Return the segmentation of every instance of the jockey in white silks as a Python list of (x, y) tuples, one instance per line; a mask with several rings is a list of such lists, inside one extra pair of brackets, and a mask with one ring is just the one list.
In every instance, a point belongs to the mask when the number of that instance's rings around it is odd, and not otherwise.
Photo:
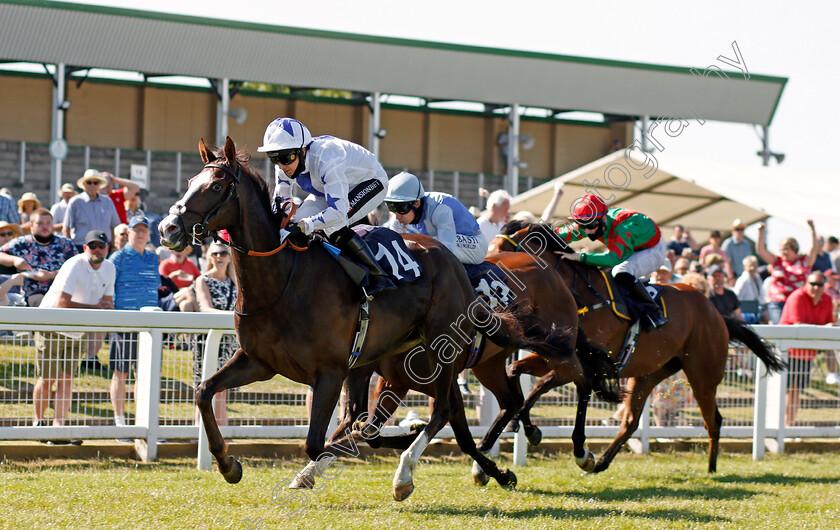
[(265, 132), (263, 145), (256, 150), (266, 153), (274, 165), (276, 182), (272, 207), (276, 214), (282, 202), (292, 199), (292, 181), (309, 194), (297, 210), (294, 221), (285, 228), (293, 233), (298, 232), (308, 235), (317, 230), (323, 231), (334, 245), (346, 252), (369, 270), (370, 276), (366, 294), (371, 297), (378, 292), (395, 289), (395, 285), (378, 264), (368, 246), (350, 227), (380, 205), (385, 197), (388, 180), (387, 174), (372, 153), (357, 144), (330, 136), (312, 137), (308, 129), (300, 122), (291, 118), (278, 118), (269, 124)]

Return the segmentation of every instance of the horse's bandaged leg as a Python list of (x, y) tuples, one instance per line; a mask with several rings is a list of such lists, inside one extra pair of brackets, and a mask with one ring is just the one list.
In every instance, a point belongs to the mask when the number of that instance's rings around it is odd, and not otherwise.
[[(289, 488), (306, 488), (311, 489), (315, 483), (315, 475), (319, 472), (318, 469), (319, 463), (315, 461), (311, 461), (295, 476), (294, 480), (290, 483)], [(327, 463), (323, 466), (326, 467)]]
[(413, 490), (413, 474), (420, 457), (427, 446), (429, 439), (427, 434), (424, 430), (420, 434), (406, 451), (402, 453), (400, 460), (400, 464), (396, 472), (393, 482), (394, 496), (396, 500), (403, 500), (408, 497)]

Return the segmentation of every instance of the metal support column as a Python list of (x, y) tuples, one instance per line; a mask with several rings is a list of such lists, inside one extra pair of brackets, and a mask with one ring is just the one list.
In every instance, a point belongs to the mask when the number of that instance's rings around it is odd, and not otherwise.
[(369, 123), (369, 145), (370, 151), (379, 159), (379, 149), (381, 121), (381, 108), (380, 104), (381, 92), (373, 92), (370, 97), (370, 103), (371, 113)]
[(219, 101), (217, 105), (217, 110), (216, 145), (220, 147), (224, 145), (225, 140), (229, 133), (228, 121), (230, 101), (230, 78), (224, 78), (219, 80)]
[(508, 166), (507, 170), (508, 182), (507, 181), (508, 192), (513, 196), (518, 195), (519, 163), (519, 140), (520, 122), (519, 113), (520, 107), (518, 103), (514, 103), (511, 107), (508, 119), (509, 123), (508, 134)]
[[(63, 141), (65, 112), (66, 110), (64, 103), (65, 99), (66, 79), (66, 66), (63, 62), (56, 65), (54, 77), (54, 86), (53, 93), (54, 97), (51, 111), (52, 117), (52, 138), (51, 142)], [(62, 179), (62, 166), (63, 162), (62, 158), (58, 158), (52, 157), (51, 162), (50, 191), (50, 199), (49, 203), (55, 203), (60, 199), (59, 195)]]

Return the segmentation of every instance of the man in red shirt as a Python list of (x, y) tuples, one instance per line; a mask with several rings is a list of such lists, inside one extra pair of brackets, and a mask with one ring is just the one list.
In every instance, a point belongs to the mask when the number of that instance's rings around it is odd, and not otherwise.
[[(780, 323), (782, 325), (810, 324), (817, 325), (833, 325), (834, 321), (833, 303), (830, 296), (825, 293), (825, 286), (826, 278), (822, 272), (816, 271), (808, 275), (806, 284), (790, 294), (784, 306)], [(786, 423), (789, 426), (794, 424), (796, 412), (799, 407), (801, 389), (809, 386), (812, 361), (816, 355), (817, 350), (809, 349), (797, 349), (791, 348), (788, 352), (789, 360), (788, 385), (786, 415)]]
[(193, 247), (187, 246), (183, 251), (171, 251), (171, 255), (160, 263), (159, 268), (159, 273), (173, 280), (179, 289), (191, 286), (196, 278), (200, 275), (200, 272), (194, 263), (188, 259)]
[[(127, 224), (126, 204), (139, 192), (139, 186), (130, 180), (119, 178), (108, 172), (100, 172), (99, 175), (105, 178), (107, 182), (100, 190), (101, 193), (109, 196), (114, 203), (121, 222)], [(121, 188), (114, 190), (114, 183), (118, 184)]]

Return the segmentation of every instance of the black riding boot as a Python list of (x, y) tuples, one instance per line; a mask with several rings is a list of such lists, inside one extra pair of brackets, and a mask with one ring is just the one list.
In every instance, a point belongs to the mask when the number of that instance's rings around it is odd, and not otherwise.
[(349, 253), (357, 262), (369, 269), (369, 284), (365, 291), (366, 296), (370, 299), (377, 293), (396, 289), (396, 287), (386, 273), (381, 269), (369, 247), (367, 245), (355, 231), (348, 227), (344, 227), (331, 236), (331, 240), (341, 249)]
[(663, 326), (667, 321), (658, 305), (653, 300), (642, 282), (631, 274), (627, 273), (619, 273), (615, 278), (617, 282), (629, 290), (636, 300), (642, 303), (647, 309), (647, 314), (650, 321), (646, 328), (647, 331)]

